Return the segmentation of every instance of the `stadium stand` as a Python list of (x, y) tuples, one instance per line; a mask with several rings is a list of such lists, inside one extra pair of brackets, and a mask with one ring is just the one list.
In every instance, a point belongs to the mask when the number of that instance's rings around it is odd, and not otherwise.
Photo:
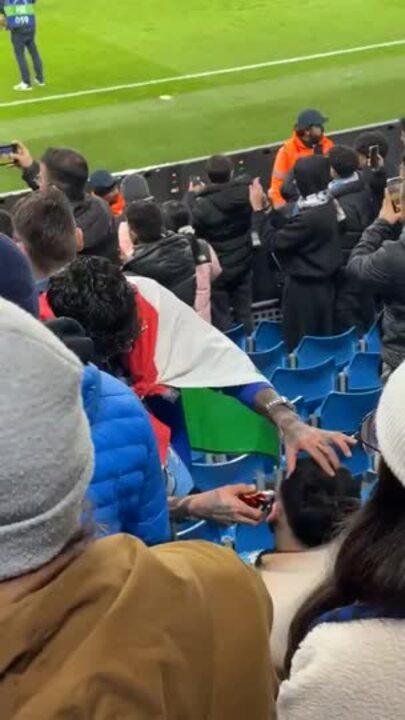
[[(11, 592), (10, 629), (1, 650), (9, 653), (4, 673), (13, 675), (25, 656), (20, 681), (35, 684), (38, 671), (31, 659), (34, 634), (44, 667), (59, 658), (58, 640), (47, 624), (47, 606), (63, 628), (78, 609), (103, 648), (107, 626), (109, 652), (94, 659), (94, 644), (87, 632), (72, 632), (75, 670), (68, 674), (64, 692), (52, 694), (51, 718), (65, 714), (64, 695), (75, 697), (77, 675), (92, 687), (99, 676), (112, 683), (111, 655), (128, 670), (124, 714), (161, 702), (157, 714), (192, 717), (194, 708), (206, 702), (206, 687), (196, 690), (195, 677), (207, 676), (203, 658), (210, 657), (217, 676), (208, 679), (218, 707), (205, 715), (230, 720), (239, 717), (275, 718), (276, 682), (269, 682), (268, 631), (272, 624), (272, 654), (280, 677), (290, 676), (278, 695), (279, 718), (307, 719), (327, 686), (344, 685), (338, 660), (333, 674), (301, 692), (299, 662), (313, 662), (312, 643), (334, 648), (333, 625), (342, 623), (341, 643), (348, 659), (354, 650), (349, 624), (362, 636), (364, 619), (372, 630), (359, 645), (359, 676), (368, 660), (366, 642), (382, 643), (391, 674), (400, 682), (395, 663), (402, 654), (402, 628), (393, 642), (391, 622), (404, 619), (404, 593), (395, 571), (404, 564), (399, 542), (405, 517), (404, 430), (402, 404), (405, 380), (404, 364), (387, 360), (387, 324), (378, 317), (362, 339), (356, 328), (321, 336), (304, 336), (289, 356), (282, 302), (272, 296), (268, 305), (251, 308), (249, 283), (257, 239), (250, 231), (249, 180), (240, 173), (221, 182), (221, 237), (214, 240), (227, 245), (223, 258), (236, 253), (232, 268), (244, 267), (236, 282), (231, 271), (221, 286), (206, 267), (202, 287), (197, 284), (197, 269), (210, 263), (206, 242), (197, 243), (195, 233), (175, 230), (187, 257), (187, 303), (165, 280), (118, 262), (118, 228), (107, 206), (86, 191), (87, 162), (78, 152), (54, 148), (43, 154), (41, 170), (35, 161), (24, 167), (28, 155), (21, 145), (21, 167), (34, 192), (18, 202), (7, 225), (17, 244), (0, 235), (0, 298), (0, 355), (5, 398), (0, 495), (0, 591)], [(224, 333), (195, 313), (197, 290), (231, 298), (235, 282), (247, 303), (233, 317), (245, 320)], [(169, 685), (158, 676), (159, 690), (145, 700), (137, 666), (140, 647), (162, 653), (162, 636), (168, 640), (163, 661), (172, 675)], [(308, 193), (288, 204), (290, 228), (314, 201), (333, 215), (334, 226), (343, 221), (326, 185), (320, 193)], [(400, 215), (387, 194), (376, 228), (398, 236), (395, 250), (404, 246), (405, 190)], [(142, 203), (146, 220), (141, 239), (130, 222), (130, 238), (148, 259), (153, 239), (147, 218), (158, 205), (149, 195)], [(239, 553), (246, 565), (258, 564), (273, 597), (274, 619), (259, 578), (216, 544)], [(339, 541), (334, 576), (324, 570), (341, 523), (355, 512), (347, 532)], [(256, 182), (250, 186), (252, 210), (275, 218)], [(173, 233), (160, 224), (158, 241), (165, 246), (165, 263), (177, 281), (170, 244)], [(231, 238), (233, 203), (241, 188), (244, 226)], [(87, 531), (82, 516), (84, 499), (91, 502), (97, 529)], [(5, 692), (6, 708), (17, 708), (21, 696), (13, 681)], [(304, 615), (299, 608), (322, 579), (329, 594), (312, 596)], [(23, 717), (38, 717), (34, 687)], [(169, 180), (185, 190), (185, 173), (179, 165)], [(203, 190), (197, 184), (192, 202), (195, 225)], [(326, 276), (331, 298), (335, 297), (336, 269)], [(361, 184), (373, 170), (358, 167), (355, 181)], [(394, 720), (379, 697), (378, 717)], [(253, 160), (246, 154), (235, 170), (244, 172)], [(388, 295), (382, 300), (384, 321), (391, 311)], [(272, 237), (262, 248), (274, 262)], [(234, 621), (244, 618), (240, 644)], [(93, 597), (105, 599), (105, 610), (97, 609)], [(192, 433), (196, 416), (205, 433)], [(264, 208), (256, 209), (252, 197), (257, 192)], [(154, 627), (154, 636), (142, 635), (142, 627)], [(187, 692), (170, 697), (173, 685)], [(273, 287), (283, 281), (281, 264)], [(214, 169), (224, 163), (223, 156), (215, 156)], [(378, 292), (372, 311), (382, 309)], [(158, 687), (152, 672), (147, 689)], [(204, 413), (193, 417), (192, 402)], [(36, 520), (32, 525), (21, 518), (28, 514)], [(383, 457), (375, 474), (377, 452)], [(211, 545), (189, 542), (203, 539)]]

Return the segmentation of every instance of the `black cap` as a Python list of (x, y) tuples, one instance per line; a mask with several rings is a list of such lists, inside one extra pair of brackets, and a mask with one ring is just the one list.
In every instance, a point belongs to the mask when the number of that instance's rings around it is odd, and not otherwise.
[(106, 170), (101, 170), (94, 171), (89, 179), (89, 183), (92, 189), (108, 190), (112, 188), (117, 184), (117, 180)]
[(323, 126), (328, 120), (328, 118), (322, 115), (318, 110), (314, 109), (306, 109), (301, 111), (297, 118), (296, 127), (298, 129), (305, 129), (312, 126)]

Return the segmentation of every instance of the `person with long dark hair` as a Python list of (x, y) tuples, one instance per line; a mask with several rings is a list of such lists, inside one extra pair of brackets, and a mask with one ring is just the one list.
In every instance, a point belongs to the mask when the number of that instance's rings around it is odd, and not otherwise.
[(391, 376), (384, 390), (376, 415), (376, 437), (372, 443), (381, 453), (376, 486), (366, 504), (352, 517), (342, 539), (332, 572), (301, 607), (291, 625), (286, 667), (289, 677), (281, 686), (278, 704), (278, 720), (343, 720), (354, 719), (398, 720), (404, 716), (405, 688), (405, 418), (403, 410), (405, 383), (405, 362)]

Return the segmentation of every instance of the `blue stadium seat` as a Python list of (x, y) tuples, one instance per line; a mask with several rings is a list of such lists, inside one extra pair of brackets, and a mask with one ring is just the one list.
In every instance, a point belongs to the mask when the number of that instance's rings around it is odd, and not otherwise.
[(270, 320), (262, 320), (258, 325), (253, 335), (254, 348), (256, 352), (261, 352), (264, 350), (268, 350), (283, 341), (283, 337), (282, 324), (277, 322), (273, 322)]
[(244, 326), (241, 324), (232, 328), (224, 334), (231, 340), (239, 347), (243, 350), (247, 349), (246, 348), (246, 335)]
[(274, 536), (267, 522), (265, 522), (255, 527), (246, 525), (238, 524), (236, 528), (235, 539), (235, 549), (237, 553), (247, 553), (265, 550), (274, 550)]
[(271, 458), (253, 454), (250, 455), (243, 455), (221, 463), (194, 463), (192, 466), (192, 475), (195, 487), (203, 491), (208, 490), (230, 484), (245, 483), (256, 483), (258, 477), (269, 474), (270, 464), (274, 464)]
[(283, 367), (286, 354), (286, 348), (283, 342), (281, 342), (277, 345), (269, 350), (260, 351), (256, 351), (248, 354), (249, 357), (258, 370), (267, 378), (270, 378), (276, 368)]
[(177, 527), (175, 535), (175, 539), (179, 541), (192, 540), (204, 540), (218, 544), (221, 544), (221, 529), (219, 525), (203, 520), (199, 521), (191, 521), (179, 524)]
[(279, 344), (283, 340), (282, 331), (282, 324), (278, 322), (263, 320), (258, 325), (253, 335), (255, 352), (259, 352), (267, 350)]
[(380, 330), (380, 324), (382, 318), (378, 317), (373, 324), (367, 333), (364, 337), (365, 344), (366, 346), (366, 350), (371, 353), (381, 353), (382, 344)]
[(358, 341), (356, 330), (357, 329), (353, 328), (348, 331), (340, 335), (323, 337), (315, 337), (307, 336), (303, 338), (294, 352), (299, 368), (303, 368), (313, 366), (323, 362), (327, 359), (333, 358), (339, 371), (349, 363), (356, 352)]
[(368, 413), (373, 411), (376, 407), (381, 393), (381, 389), (375, 389), (367, 392), (357, 392), (347, 393), (333, 392), (328, 395), (318, 412), (319, 426), (324, 429), (341, 431), (349, 434), (357, 432), (363, 419)]
[(337, 371), (336, 365), (333, 359), (330, 358), (325, 361), (312, 367), (292, 369), (288, 368), (280, 368), (276, 369), (271, 379), (274, 386), (279, 393), (286, 396), (292, 400), (299, 396), (303, 397), (305, 410), (311, 413), (319, 406), (327, 395), (334, 390), (336, 381)]
[(380, 371), (381, 361), (381, 357), (379, 353), (360, 352), (355, 355), (346, 370), (347, 382), (347, 387), (348, 391), (365, 390), (369, 388), (376, 388), (381, 386)]
[(364, 450), (360, 442), (352, 448), (352, 457), (348, 458), (341, 454), (340, 455), (341, 464), (345, 466), (351, 472), (353, 476), (358, 477), (365, 475), (365, 473), (369, 472), (371, 468), (371, 457)]

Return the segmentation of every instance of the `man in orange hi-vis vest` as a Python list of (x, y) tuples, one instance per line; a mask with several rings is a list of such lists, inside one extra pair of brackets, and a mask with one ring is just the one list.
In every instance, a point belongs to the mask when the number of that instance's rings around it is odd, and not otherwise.
[(286, 202), (281, 193), (282, 188), (298, 159), (316, 154), (326, 155), (334, 145), (333, 141), (324, 135), (324, 125), (328, 119), (315, 109), (307, 109), (299, 113), (292, 137), (281, 147), (277, 153), (273, 169), (269, 191), (269, 197), (275, 208), (281, 207)]

